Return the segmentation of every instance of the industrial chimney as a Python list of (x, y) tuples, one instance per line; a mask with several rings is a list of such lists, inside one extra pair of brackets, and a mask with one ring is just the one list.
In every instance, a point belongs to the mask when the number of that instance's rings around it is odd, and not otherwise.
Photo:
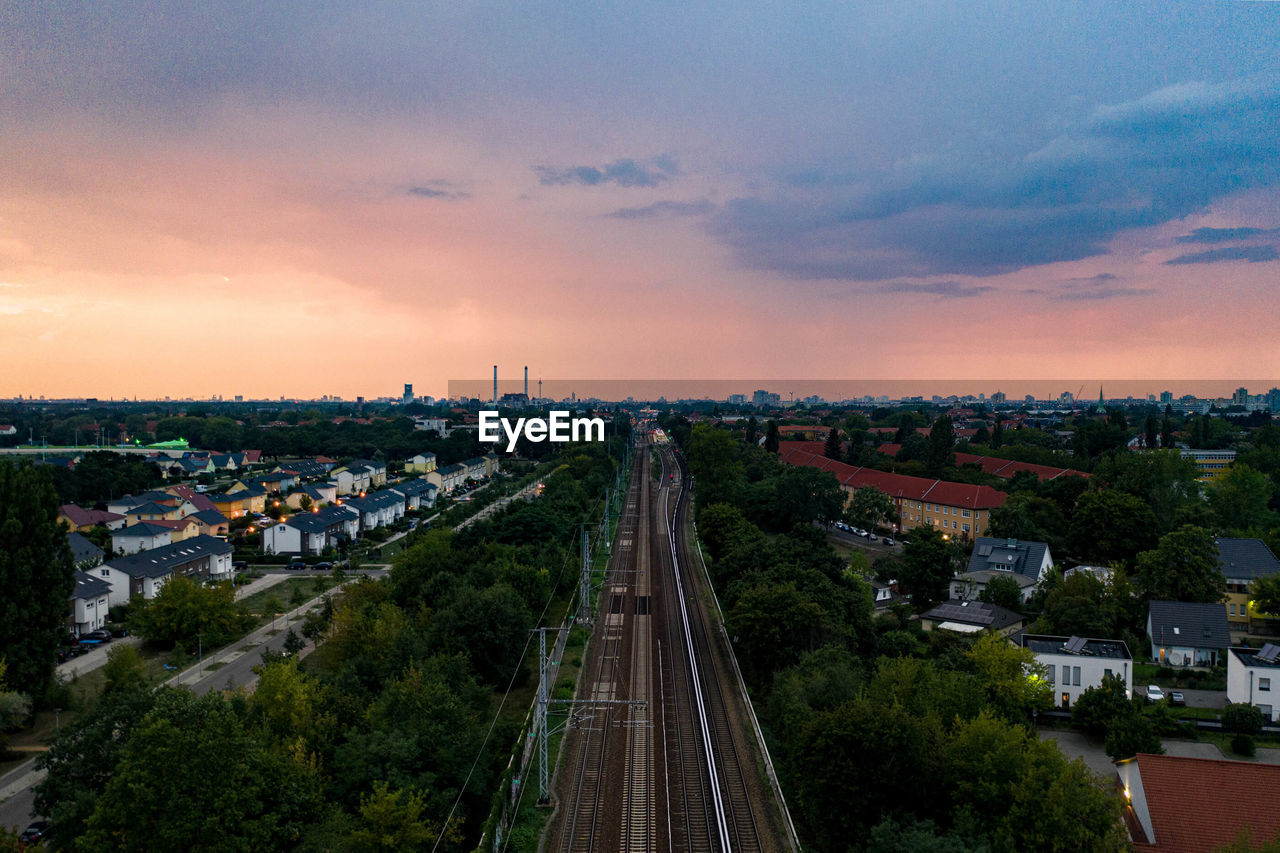
[(498, 367), (495, 363), (493, 367), (493, 394), (492, 401), (496, 404), (498, 400)]
[(529, 397), (528, 388), (528, 369), (527, 364), (524, 368), (524, 395), (527, 401)]

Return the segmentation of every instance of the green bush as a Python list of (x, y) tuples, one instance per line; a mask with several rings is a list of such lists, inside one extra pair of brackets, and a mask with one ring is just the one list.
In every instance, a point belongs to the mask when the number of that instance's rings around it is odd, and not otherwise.
[(1233, 736), (1230, 744), (1232, 752), (1238, 755), (1249, 757), (1253, 757), (1257, 750), (1252, 736), (1242, 733), (1238, 733)]
[(1256, 735), (1260, 733), (1264, 724), (1264, 718), (1262, 713), (1257, 707), (1244, 703), (1229, 703), (1226, 707), (1222, 716), (1223, 729), (1228, 732), (1250, 735)]

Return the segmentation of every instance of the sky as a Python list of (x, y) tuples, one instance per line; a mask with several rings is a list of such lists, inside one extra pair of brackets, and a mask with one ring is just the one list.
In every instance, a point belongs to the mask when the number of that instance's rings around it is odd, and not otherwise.
[(600, 378), (825, 378), (1280, 377), (1280, 2), (1042, 2), (624, 3), (602, 2), (1, 3), (0, 15), (0, 396), (396, 396), (407, 381), (421, 394), (444, 394), (449, 380), (503, 375)]

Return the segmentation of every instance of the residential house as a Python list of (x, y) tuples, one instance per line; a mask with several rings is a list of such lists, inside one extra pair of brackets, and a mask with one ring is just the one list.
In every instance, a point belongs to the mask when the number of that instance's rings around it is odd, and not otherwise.
[(421, 416), (416, 416), (413, 418), (415, 430), (432, 431), (437, 433), (442, 437), (447, 437), (449, 433), (449, 427), (448, 420), (444, 418), (432, 418)]
[(178, 506), (170, 506), (152, 502), (148, 502), (129, 509), (124, 513), (129, 524), (162, 520), (173, 520), (180, 517), (181, 512)]
[(240, 467), (238, 459), (231, 454), (211, 454), (209, 458), (210, 463), (215, 469), (220, 470), (235, 471)]
[(192, 516), (169, 520), (159, 519), (145, 523), (169, 528), (172, 532), (171, 542), (176, 542), (185, 540), (200, 535), (202, 531), (200, 523)]
[(1231, 643), (1226, 611), (1219, 603), (1202, 603), (1159, 601), (1152, 600), (1149, 605), (1147, 632), (1151, 640), (1151, 659), (1165, 666), (1216, 666)]
[(141, 522), (112, 532), (112, 548), (115, 553), (128, 555), (172, 544), (174, 532), (171, 528), (151, 522)]
[(1032, 651), (1037, 661), (1047, 668), (1046, 680), (1053, 686), (1053, 705), (1064, 709), (1073, 706), (1085, 690), (1100, 686), (1104, 677), (1114, 675), (1123, 679), (1127, 696), (1132, 696), (1133, 678), (1132, 655), (1123, 641), (1118, 640), (1035, 635), (1022, 634), (1019, 638), (1020, 645)]
[(343, 541), (353, 541), (357, 536), (359, 528), (359, 512), (344, 506), (333, 506), (311, 512), (300, 513), (282, 522), (275, 524), (263, 530), (263, 553), (279, 554), (318, 555), (331, 547), (336, 549)]
[(100, 564), (105, 556), (105, 552), (99, 547), (78, 532), (69, 532), (68, 537), (68, 543), (73, 555), (73, 562), (77, 569), (91, 568)]
[(318, 483), (305, 484), (290, 492), (286, 499), (286, 504), (296, 510), (302, 509), (302, 497), (309, 498), (311, 508), (334, 503), (337, 499), (336, 484), (322, 482)]
[(977, 537), (966, 571), (957, 576), (951, 583), (951, 597), (959, 599), (977, 599), (993, 577), (1011, 578), (1018, 584), (1023, 603), (1030, 598), (1037, 584), (1052, 567), (1053, 563), (1047, 543), (1024, 540)]
[(439, 467), (436, 471), (430, 472), (426, 475), (428, 481), (437, 487), (439, 493), (448, 494), (466, 483), (467, 476), (467, 467), (456, 463)]
[(406, 460), (405, 461), (404, 469), (406, 474), (424, 474), (436, 470), (437, 466), (437, 458), (435, 454), (430, 452), (422, 452)]
[(295, 474), (277, 471), (257, 478), (256, 482), (260, 485), (270, 494), (285, 494), (299, 482)]
[(108, 621), (111, 586), (104, 578), (91, 575), (78, 569), (75, 573), (75, 587), (70, 598), (71, 604), (67, 627), (74, 636), (79, 637), (89, 632), (101, 629)]
[(990, 630), (1007, 637), (1025, 626), (1025, 619), (1019, 614), (998, 605), (977, 601), (952, 599), (936, 606), (921, 616), (921, 627), (926, 631), (940, 629), (963, 633), (977, 633)]
[(243, 516), (250, 512), (251, 498), (248, 494), (230, 493), (224, 494), (211, 494), (207, 496), (218, 512), (230, 519), (235, 519)]
[(387, 489), (400, 495), (405, 499), (407, 510), (416, 510), (420, 508), (434, 508), (438, 488), (425, 479), (420, 478), (401, 482)]
[(193, 539), (126, 556), (114, 558), (93, 570), (93, 575), (107, 581), (111, 586), (109, 605), (114, 606), (135, 597), (151, 599), (169, 578), (178, 574), (215, 581), (232, 578), (232, 546), (224, 540), (206, 536), (200, 536)]
[(1280, 765), (1141, 753), (1134, 757), (1116, 762), (1117, 779), (1126, 801), (1124, 820), (1135, 849), (1157, 853), (1208, 853), (1222, 849), (1246, 833), (1252, 837), (1254, 845), (1280, 836), (1280, 809), (1274, 808), (1274, 793), (1280, 790)]
[(57, 519), (59, 523), (66, 523), (70, 531), (75, 532), (85, 531), (97, 525), (101, 524), (111, 530), (119, 529), (127, 525), (125, 515), (116, 512), (88, 509), (84, 509), (74, 504), (65, 504), (60, 507)]
[(114, 498), (107, 502), (106, 507), (108, 511), (119, 514), (123, 517), (127, 510), (148, 503), (147, 499), (129, 494)]
[(1219, 553), (1218, 565), (1226, 581), (1226, 607), (1229, 629), (1240, 634), (1248, 633), (1266, 618), (1250, 608), (1249, 586), (1255, 580), (1280, 573), (1280, 562), (1262, 540), (1254, 538), (1238, 538), (1218, 537), (1216, 541)]
[(870, 486), (890, 495), (898, 521), (895, 527), (904, 532), (923, 525), (932, 526), (948, 537), (966, 541), (985, 534), (989, 526), (990, 511), (1003, 504), (1007, 498), (1006, 494), (986, 486), (979, 486), (897, 474), (847, 464), (801, 449), (792, 449), (781, 452), (781, 459), (789, 464), (816, 468), (828, 471), (835, 475), (848, 501), (858, 488)]
[(1268, 722), (1280, 722), (1280, 645), (1267, 643), (1261, 649), (1241, 648), (1230, 648), (1227, 657), (1227, 698), (1229, 702), (1250, 704), (1260, 709)]
[(336, 483), (338, 496), (358, 495), (372, 491), (372, 470), (368, 466), (351, 463), (353, 464), (334, 469), (332, 476)]
[(361, 531), (387, 526), (404, 515), (406, 504), (404, 496), (389, 490), (385, 490), (372, 493), (362, 498), (355, 498), (345, 502), (344, 506), (359, 513)]
[(328, 474), (336, 465), (331, 461), (322, 461), (318, 460), (303, 460), (285, 463), (278, 466), (273, 473), (284, 473), (291, 474), (300, 481), (305, 480), (314, 480), (326, 478)]
[(195, 520), (199, 526), (197, 535), (216, 536), (227, 536), (229, 532), (229, 519), (216, 509), (210, 509), (195, 513), (187, 518)]
[[(169, 492), (182, 501), (181, 506), (184, 516), (216, 509), (212, 501), (204, 494), (186, 485), (176, 485), (169, 488)], [(189, 503), (191, 510), (187, 507)]]
[(267, 490), (257, 483), (237, 480), (225, 490), (227, 494), (243, 496), (248, 499), (248, 511), (254, 513), (261, 513), (265, 511), (267, 496)]
[(892, 605), (904, 599), (893, 586), (868, 577), (864, 579), (872, 589), (874, 610), (878, 613), (886, 612)]

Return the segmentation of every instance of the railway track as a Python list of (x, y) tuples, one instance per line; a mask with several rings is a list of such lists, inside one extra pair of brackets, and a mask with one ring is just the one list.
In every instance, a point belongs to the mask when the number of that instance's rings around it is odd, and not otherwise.
[[(737, 685), (719, 663), (711, 625), (699, 600), (707, 590), (689, 552), (688, 481), (682, 462), (669, 449), (639, 452), (602, 596), (592, 655), (584, 674), (577, 711), (557, 780), (559, 804), (543, 849), (579, 853), (719, 853), (787, 850), (761, 817), (759, 803), (764, 794), (755, 773), (755, 753), (731, 705)], [(650, 470), (651, 451), (657, 454), (661, 472), (655, 485)]]

